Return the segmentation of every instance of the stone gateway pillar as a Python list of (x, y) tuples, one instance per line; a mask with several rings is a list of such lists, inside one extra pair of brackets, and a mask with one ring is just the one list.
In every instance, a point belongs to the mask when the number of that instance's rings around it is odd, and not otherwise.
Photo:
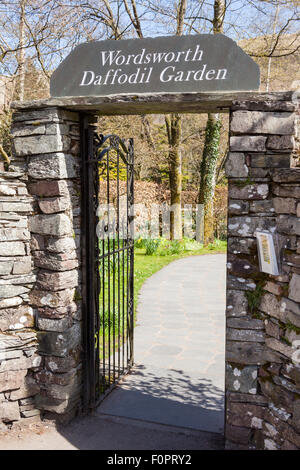
[[(229, 189), (228, 222), (228, 259), (226, 325), (226, 419), (225, 436), (228, 449), (300, 449), (300, 187), (298, 103), (292, 93), (259, 93), (229, 94), (223, 93), (207, 98), (202, 94), (164, 95), (158, 97), (140, 96), (50, 99), (16, 106), (13, 118), (13, 159), (8, 171), (0, 172), (0, 429), (6, 429), (19, 423), (48, 418), (64, 423), (82, 411), (84, 392), (85, 351), (83, 342), (85, 323), (81, 312), (82, 294), (82, 267), (81, 196), (82, 176), (80, 154), (80, 112), (111, 114), (135, 114), (175, 112), (210, 112), (230, 111), (230, 150), (226, 164)], [(259, 229), (266, 230), (277, 236), (280, 247), (280, 274), (275, 276), (260, 272), (255, 232)]]
[[(226, 323), (226, 427), (225, 434), (228, 448), (285, 449), (300, 449), (300, 303), (300, 187), (298, 106), (294, 101), (262, 101), (232, 102), (230, 114), (230, 150), (226, 164), (229, 189), (228, 218), (227, 296)], [(279, 243), (279, 253), (280, 275), (276, 276), (260, 272), (255, 234), (258, 229), (266, 230), (277, 236)]]

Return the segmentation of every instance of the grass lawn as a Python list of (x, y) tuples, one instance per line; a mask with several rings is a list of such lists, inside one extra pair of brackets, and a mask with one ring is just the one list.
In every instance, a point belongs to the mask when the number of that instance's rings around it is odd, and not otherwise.
[(210, 244), (209, 246), (194, 250), (187, 250), (182, 253), (162, 256), (156, 254), (150, 255), (145, 255), (145, 248), (135, 248), (134, 269), (134, 305), (136, 310), (139, 292), (145, 280), (171, 262), (178, 259), (190, 256), (209, 254), (226, 253), (227, 247), (227, 242), (225, 241), (216, 240), (215, 244)]

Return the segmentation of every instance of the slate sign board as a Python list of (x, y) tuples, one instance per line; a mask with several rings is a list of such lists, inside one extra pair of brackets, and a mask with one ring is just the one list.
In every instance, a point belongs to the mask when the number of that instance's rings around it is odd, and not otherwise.
[(233, 40), (221, 34), (215, 35), (205, 34), (201, 35), (174, 36), (140, 39), (116, 40), (110, 40), (84, 43), (76, 47), (58, 67), (51, 77), (50, 90), (52, 97), (83, 96), (103, 96), (115, 94), (166, 93), (212, 92), (229, 91), (253, 91), (259, 88), (260, 78), (259, 67)]

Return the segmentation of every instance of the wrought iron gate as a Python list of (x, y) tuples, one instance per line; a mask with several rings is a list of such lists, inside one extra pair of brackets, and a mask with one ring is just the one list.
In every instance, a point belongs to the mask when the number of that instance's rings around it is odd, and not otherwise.
[(133, 139), (129, 139), (127, 143), (115, 135), (104, 136), (97, 134), (94, 127), (89, 125), (88, 116), (84, 114), (81, 118), (82, 191), (82, 233), (83, 287), (82, 291), (83, 305), (84, 350), (85, 354), (84, 367), (84, 388), (83, 407), (86, 411), (94, 408), (129, 369), (133, 364), (134, 294), (134, 239), (133, 230), (134, 176), (134, 162)]

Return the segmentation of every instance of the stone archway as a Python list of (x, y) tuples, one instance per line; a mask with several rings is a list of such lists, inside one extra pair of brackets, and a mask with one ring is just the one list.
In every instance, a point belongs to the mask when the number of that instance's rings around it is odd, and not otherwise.
[[(230, 111), (230, 152), (226, 167), (229, 184), (228, 258), (226, 355), (227, 367), (226, 390), (226, 439), (230, 448), (299, 448), (299, 368), (295, 343), (299, 339), (300, 316), (298, 239), (300, 235), (299, 220), (299, 170), (290, 167), (297, 148), (297, 105), (291, 92), (281, 93), (190, 94), (149, 96), (145, 95), (86, 98), (53, 99), (16, 105), (13, 124), (14, 158), (9, 172), (1, 173), (2, 208), (1, 212), (2, 234), (1, 284), (5, 285), (6, 294), (2, 296), (0, 313), (1, 337), (0, 391), (2, 398), (0, 417), (5, 422), (33, 419), (41, 411), (63, 421), (70, 419), (80, 409), (82, 389), (82, 358), (81, 267), (80, 195), (81, 179), (80, 167), (79, 112), (90, 112), (92, 121), (95, 114), (135, 114), (142, 113)], [(285, 248), (280, 277), (259, 273), (254, 232), (257, 228), (276, 229)]]

